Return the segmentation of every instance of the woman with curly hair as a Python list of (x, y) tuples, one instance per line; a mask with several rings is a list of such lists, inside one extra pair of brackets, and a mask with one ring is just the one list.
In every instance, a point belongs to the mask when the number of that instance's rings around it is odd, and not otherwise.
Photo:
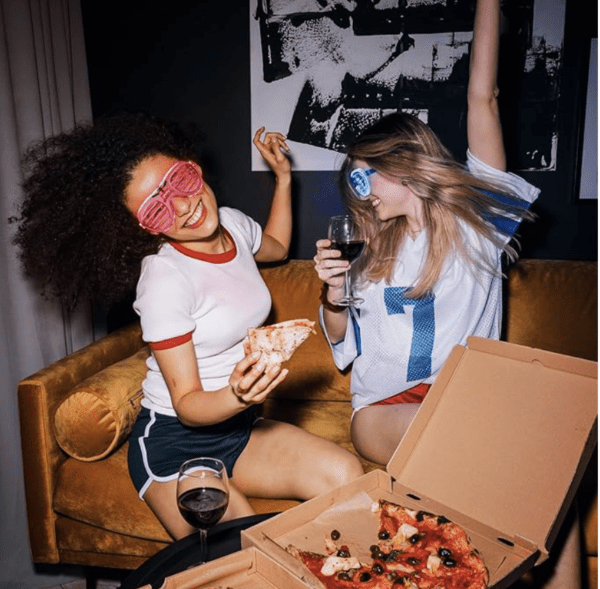
[(275, 188), (265, 230), (239, 210), (219, 206), (190, 142), (164, 122), (140, 115), (101, 119), (34, 146), (25, 155), (28, 173), (24, 186), (25, 196), (16, 239), (25, 270), (42, 281), (46, 294), (60, 297), (69, 308), (85, 297), (99, 297), (108, 302), (118, 300), (136, 287), (135, 311), (140, 315), (143, 336), (151, 348), (141, 410), (129, 442), (129, 470), (135, 487), (174, 539), (188, 535), (192, 530), (179, 513), (176, 500), (177, 469), (187, 458), (210, 456), (223, 460), (231, 480), (231, 500), (225, 518), (234, 518), (253, 513), (245, 496), (308, 499), (359, 477), (363, 472), (358, 458), (333, 443), (285, 423), (256, 419), (254, 410), (288, 374), (279, 365), (267, 370), (259, 354), (246, 354), (244, 341), (248, 328), (260, 326), (268, 316), (272, 301), (255, 263), (286, 259), (292, 231), (291, 168), (286, 140), (281, 133), (257, 131), (252, 141), (275, 175)]
[(356, 311), (336, 304), (343, 292), (343, 275), (349, 267), (327, 239), (317, 242), (316, 271), (326, 286), (321, 314), (322, 326), (333, 349), (335, 362), (341, 370), (353, 363), (351, 388), (354, 413), (351, 425), (352, 439), (360, 455), (377, 463), (387, 464), (454, 345), (463, 344), (472, 335), (497, 339), (500, 335), (502, 254), (515, 258), (515, 252), (509, 243), (521, 219), (529, 217), (528, 208), (540, 191), (512, 173), (507, 173), (498, 108), (496, 83), (500, 12), (499, 0), (478, 0), (472, 41), (467, 120), (468, 148), (466, 167), (458, 163), (426, 124), (411, 115), (400, 113), (381, 119), (349, 145), (340, 173), (340, 187), (346, 207), (352, 215), (367, 246), (354, 268), (358, 290), (364, 302)]

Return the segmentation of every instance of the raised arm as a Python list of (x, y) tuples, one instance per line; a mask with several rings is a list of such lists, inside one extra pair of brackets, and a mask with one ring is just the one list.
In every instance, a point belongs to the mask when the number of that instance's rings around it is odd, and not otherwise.
[(267, 132), (263, 141), (260, 139), (265, 127), (261, 127), (255, 134), (253, 142), (275, 175), (275, 187), (270, 212), (264, 229), (261, 247), (255, 255), (256, 261), (265, 262), (282, 260), (287, 257), (291, 241), (292, 229), (291, 174), (291, 162), (284, 152), (290, 152), (284, 134)]
[(497, 98), (498, 94), (497, 80), (500, 28), (500, 0), (478, 0), (475, 15), (468, 90), (468, 104), (467, 127), (469, 149), (474, 156), (491, 166), (502, 171), (506, 171), (506, 160)]

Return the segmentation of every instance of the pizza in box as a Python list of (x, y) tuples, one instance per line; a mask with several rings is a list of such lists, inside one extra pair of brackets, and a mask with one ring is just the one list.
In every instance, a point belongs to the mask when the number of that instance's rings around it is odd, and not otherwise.
[(370, 547), (371, 562), (362, 562), (351, 553), (340, 532), (334, 529), (325, 539), (325, 554), (300, 550), (292, 545), (287, 546), (287, 551), (303, 563), (322, 583), (328, 589), (485, 589), (488, 585), (489, 575), (482, 558), (470, 541), (463, 528), (444, 517), (409, 509), (384, 500), (374, 504), (373, 508), (379, 515), (379, 532)]

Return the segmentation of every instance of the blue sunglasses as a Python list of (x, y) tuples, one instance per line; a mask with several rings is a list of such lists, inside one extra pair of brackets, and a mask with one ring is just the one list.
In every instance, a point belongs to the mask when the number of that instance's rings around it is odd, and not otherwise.
[(349, 185), (357, 198), (365, 200), (369, 197), (372, 191), (371, 182), (369, 177), (376, 173), (376, 170), (372, 168), (365, 169), (361, 168), (353, 168), (348, 175), (348, 179)]

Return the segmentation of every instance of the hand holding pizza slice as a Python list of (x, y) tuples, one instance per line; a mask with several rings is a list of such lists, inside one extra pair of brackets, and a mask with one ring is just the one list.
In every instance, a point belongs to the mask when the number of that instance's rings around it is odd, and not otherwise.
[(265, 370), (280, 364), (290, 359), (295, 351), (312, 333), (316, 333), (314, 329), (314, 322), (307, 319), (296, 319), (262, 327), (248, 329), (248, 335), (249, 353), (261, 352), (261, 359), (265, 364)]

